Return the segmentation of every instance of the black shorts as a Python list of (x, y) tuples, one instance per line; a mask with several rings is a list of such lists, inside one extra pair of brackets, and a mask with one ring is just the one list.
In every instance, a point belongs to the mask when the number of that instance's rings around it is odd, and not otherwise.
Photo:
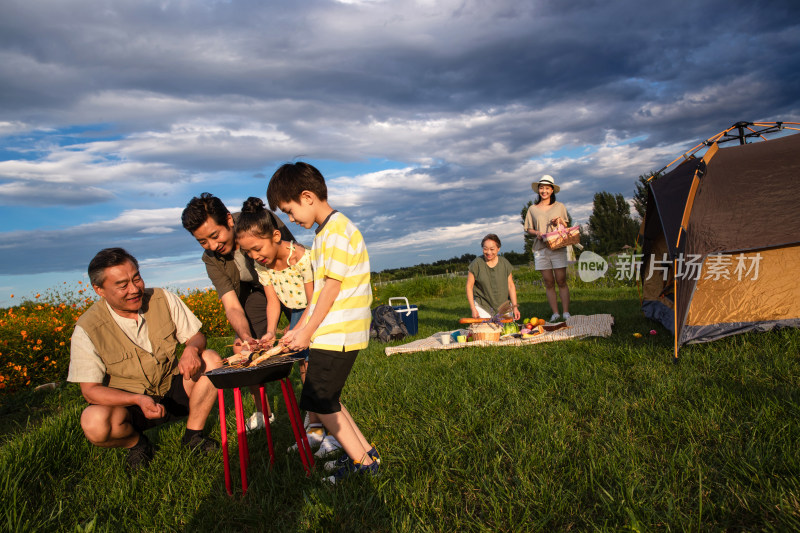
[(309, 353), (308, 365), (299, 405), (300, 409), (320, 414), (329, 414), (341, 411), (340, 394), (354, 363), (359, 350), (344, 351), (320, 350), (312, 348)]
[(170, 389), (162, 399), (154, 398), (157, 402), (164, 406), (165, 410), (165, 416), (157, 419), (147, 419), (138, 405), (127, 406), (133, 427), (139, 432), (158, 426), (165, 423), (179, 420), (188, 416), (189, 412), (189, 399), (187, 394), (183, 385), (183, 378), (181, 374), (176, 374), (173, 378)]

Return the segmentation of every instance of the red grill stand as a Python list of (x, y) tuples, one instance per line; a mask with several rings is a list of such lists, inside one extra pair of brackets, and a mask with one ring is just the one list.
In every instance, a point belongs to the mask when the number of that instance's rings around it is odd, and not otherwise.
[[(280, 379), (285, 404), (302, 462), (308, 476), (314, 466), (314, 460), (304, 427), (292, 385), (288, 377)], [(248, 489), (247, 468), (249, 464), (249, 451), (246, 434), (245, 420), (240, 387), (233, 388), (235, 411), (237, 422), (237, 431), (242, 490), (244, 495)], [(218, 399), (220, 414), (221, 440), (222, 447), (226, 489), (229, 495), (233, 494), (227, 442), (227, 429), (225, 419), (225, 413), (223, 389), (218, 389)], [(275, 462), (275, 456), (269, 421), (265, 418), (265, 427), (270, 458), (270, 468)], [(262, 408), (262, 412), (266, 412), (266, 399), (264, 391), (264, 384), (260, 384), (260, 397)]]

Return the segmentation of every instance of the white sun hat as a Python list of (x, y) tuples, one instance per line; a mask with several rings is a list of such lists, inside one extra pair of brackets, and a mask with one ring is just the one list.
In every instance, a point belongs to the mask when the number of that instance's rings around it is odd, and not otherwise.
[(553, 177), (549, 175), (545, 175), (537, 182), (532, 182), (532, 189), (538, 192), (538, 187), (541, 185), (550, 185), (553, 189), (554, 193), (558, 193), (560, 191), (560, 187), (554, 183)]

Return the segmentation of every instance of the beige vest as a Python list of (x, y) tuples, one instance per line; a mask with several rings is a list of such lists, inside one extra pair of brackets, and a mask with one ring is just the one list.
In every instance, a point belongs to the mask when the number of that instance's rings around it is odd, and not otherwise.
[(152, 396), (164, 396), (171, 386), (172, 376), (178, 373), (175, 349), (179, 343), (176, 337), (176, 327), (172, 320), (167, 301), (162, 289), (146, 289), (143, 299), (142, 309), (147, 324), (152, 353), (146, 351), (131, 341), (115, 322), (104, 299), (94, 303), (76, 322), (87, 334), (105, 365), (107, 378), (104, 384), (110, 387), (138, 394), (146, 394)]

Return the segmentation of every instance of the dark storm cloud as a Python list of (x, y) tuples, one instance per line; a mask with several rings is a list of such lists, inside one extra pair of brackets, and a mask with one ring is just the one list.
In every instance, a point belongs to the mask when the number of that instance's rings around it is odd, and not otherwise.
[[(583, 215), (597, 190), (632, 193), (636, 176), (661, 167), (689, 147), (740, 120), (798, 120), (800, 87), (799, 2), (609, 2), (589, 1), (332, 2), (266, 3), (258, 1), (150, 2), (123, 0), (114, 3), (8, 0), (0, 8), (0, 134), (107, 124), (110, 139), (63, 147), (63, 138), (36, 144), (42, 156), (1, 164), (3, 202), (33, 205), (36, 194), (50, 193), (51, 204), (87, 203), (152, 194), (165, 196), (171, 207), (185, 205), (186, 198), (172, 193), (174, 185), (204, 181), (224, 188), (226, 171), (269, 176), (279, 163), (307, 157), (319, 161), (358, 162), (380, 159), (398, 162), (394, 173), (371, 176), (350, 174), (332, 186), (337, 203), (362, 227), (368, 242), (439, 228), (516, 216), (533, 193), (529, 183), (546, 172), (567, 185), (558, 198)], [(34, 259), (27, 243), (63, 254), (64, 266), (82, 268), (87, 256), (114, 239), (147, 258), (192, 248), (179, 227), (174, 233), (141, 233), (148, 228), (137, 224), (106, 227), (83, 225), (60, 232), (0, 233), (0, 247), (21, 256), (33, 269), (54, 268)], [(19, 268), (2, 261), (0, 271)]]
[[(322, 2), (293, 6), (250, 2), (188, 3), (117, 2), (109, 9), (97, 9), (93, 2), (7, 3), (0, 26), (0, 43), (11, 62), (3, 66), (6, 97), (1, 104), (20, 114), (35, 113), (37, 108), (59, 106), (100, 90), (142, 90), (183, 97), (237, 95), (257, 99), (323, 100), (329, 103), (365, 104), (378, 114), (391, 115), (424, 111), (461, 111), (516, 102), (543, 106), (573, 94), (619, 101), (620, 89), (626, 97), (620, 108), (631, 110), (647, 98), (676, 98), (685, 90), (717, 81), (724, 82), (746, 72), (765, 81), (794, 74), (797, 57), (796, 37), (790, 37), (800, 15), (796, 2), (746, 4), (725, 2), (681, 3), (596, 2), (502, 3), (465, 2), (453, 8), (401, 3), (356, 6)], [(641, 80), (645, 83), (621, 86), (626, 80)], [(338, 28), (349, 23), (353, 33)]]

